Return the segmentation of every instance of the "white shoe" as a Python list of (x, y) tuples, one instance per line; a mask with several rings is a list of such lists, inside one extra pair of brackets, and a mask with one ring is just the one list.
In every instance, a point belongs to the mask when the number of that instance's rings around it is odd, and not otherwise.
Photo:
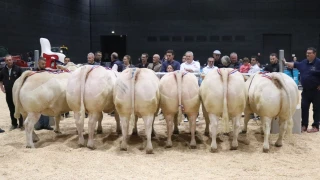
[(188, 119), (186, 118), (185, 117), (184, 122), (188, 122)]
[(199, 119), (197, 117), (196, 122), (199, 122)]

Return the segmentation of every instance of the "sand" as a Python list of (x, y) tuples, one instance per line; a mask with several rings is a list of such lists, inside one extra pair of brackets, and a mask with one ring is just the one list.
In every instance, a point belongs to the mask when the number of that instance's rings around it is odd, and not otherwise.
[[(190, 140), (189, 129), (189, 123), (182, 123), (180, 127), (180, 135), (173, 135), (173, 146), (170, 150), (165, 148), (166, 136), (166, 121), (156, 119), (155, 128), (157, 135), (152, 141), (155, 153), (148, 156), (143, 148), (145, 143), (144, 126), (142, 119), (138, 121), (139, 136), (130, 136), (128, 152), (120, 151), (119, 145), (122, 137), (117, 135), (115, 131), (116, 127), (114, 118), (104, 114), (103, 125), (103, 134), (95, 136), (96, 151), (85, 148), (79, 148), (77, 144), (76, 126), (72, 117), (61, 121), (61, 126), (62, 135), (57, 135), (52, 131), (43, 130), (37, 131), (40, 141), (35, 144), (36, 149), (25, 149), (25, 132), (18, 130), (9, 131), (10, 125), (9, 111), (6, 103), (4, 94), (0, 92), (0, 127), (7, 132), (0, 134), (0, 180), (7, 179), (83, 179), (199, 179), (307, 179), (320, 179), (319, 171), (320, 153), (320, 137), (319, 133), (310, 134), (306, 133), (294, 135), (294, 143), (289, 143), (286, 138), (282, 148), (274, 147), (277, 135), (271, 135), (270, 142), (270, 153), (262, 153), (263, 136), (259, 133), (259, 125), (254, 121), (249, 121), (248, 134), (250, 144), (246, 145), (242, 142), (244, 135), (239, 136), (240, 141), (238, 150), (234, 151), (229, 150), (230, 146), (229, 136), (222, 136), (223, 142), (218, 143), (218, 153), (210, 153), (210, 147), (211, 139), (203, 135), (206, 122), (201, 118), (197, 125), (197, 149), (189, 149), (188, 144)], [(87, 133), (87, 119), (84, 127)]]

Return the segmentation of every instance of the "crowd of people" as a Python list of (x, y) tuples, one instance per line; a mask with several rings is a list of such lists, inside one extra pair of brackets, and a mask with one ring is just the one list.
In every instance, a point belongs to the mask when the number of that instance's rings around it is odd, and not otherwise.
[[(299, 70), (301, 79), (301, 84), (303, 88), (301, 105), (302, 111), (302, 132), (319, 132), (320, 108), (320, 60), (316, 56), (317, 52), (315, 48), (311, 47), (307, 49), (306, 58), (298, 63), (294, 58), (294, 62), (288, 62), (284, 59), (280, 61), (279, 60), (276, 53), (271, 53), (269, 57), (271, 62), (263, 70), (267, 72), (279, 72), (279, 63), (284, 63), (289, 68), (296, 68)], [(133, 65), (131, 62), (131, 57), (126, 54), (121, 62), (118, 55), (116, 52), (112, 53), (110, 58), (111, 62), (108, 64), (102, 61), (102, 53), (99, 51), (87, 55), (87, 65), (99, 65), (111, 68), (117, 65), (117, 70), (120, 72), (126, 69), (135, 67), (140, 68), (147, 68), (157, 72), (171, 72), (177, 70), (181, 70), (189, 72), (200, 72), (201, 68), (199, 61), (195, 60), (193, 52), (187, 51), (182, 58), (181, 63), (175, 59), (175, 54), (173, 50), (167, 50), (163, 58), (161, 59), (159, 54), (154, 54), (152, 58), (152, 63), (148, 62), (149, 55), (146, 53), (142, 53), (140, 63)], [(259, 63), (259, 56), (244, 57), (243, 59), (238, 59), (237, 53), (233, 52), (228, 56), (221, 57), (221, 52), (218, 50), (214, 50), (212, 57), (208, 57), (207, 62), (202, 70), (202, 73), (206, 74), (211, 71), (218, 68), (232, 68), (237, 69), (242, 73), (255, 73), (260, 71), (261, 67)], [(9, 108), (11, 120), (11, 130), (18, 128), (23, 129), (23, 122), (22, 117), (18, 120), (14, 118), (14, 105), (12, 97), (12, 88), (15, 80), (19, 78), (22, 73), (21, 68), (13, 63), (12, 56), (8, 54), (5, 58), (6, 66), (2, 70), (0, 74), (0, 87), (2, 92), (6, 94), (6, 100)], [(314, 114), (313, 116), (314, 122), (311, 129), (307, 130), (309, 119), (309, 109), (312, 102)], [(46, 63), (44, 58), (40, 57), (36, 71), (46, 70), (45, 67)], [(45, 123), (38, 128), (41, 129), (45, 129), (52, 130), (49, 124)], [(65, 65), (72, 60), (67, 56), (64, 60)], [(0, 129), (0, 133), (5, 131)]]

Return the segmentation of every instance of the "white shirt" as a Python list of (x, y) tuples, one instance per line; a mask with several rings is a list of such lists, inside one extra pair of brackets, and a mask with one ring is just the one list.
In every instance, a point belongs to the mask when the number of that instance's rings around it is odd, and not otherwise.
[(250, 71), (249, 69), (248, 73), (255, 73), (260, 71), (260, 67), (256, 64), (253, 66), (251, 66)]
[(215, 69), (219, 69), (215, 66), (211, 66), (213, 67), (205, 66), (207, 67), (203, 68), (203, 73), (206, 74)]
[(200, 72), (200, 63), (198, 61), (194, 61), (194, 60), (190, 63), (191, 64), (187, 63), (187, 61), (181, 64), (180, 66), (180, 70), (183, 71), (187, 71), (184, 69), (192, 69), (194, 73), (195, 72)]

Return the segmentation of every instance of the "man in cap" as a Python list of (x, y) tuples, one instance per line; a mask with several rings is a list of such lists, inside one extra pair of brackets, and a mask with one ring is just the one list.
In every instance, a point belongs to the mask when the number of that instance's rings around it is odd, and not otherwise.
[(222, 63), (221, 62), (220, 55), (221, 57), (221, 52), (218, 50), (214, 50), (216, 51), (213, 51), (214, 65), (215, 66), (219, 68), (223, 67)]

